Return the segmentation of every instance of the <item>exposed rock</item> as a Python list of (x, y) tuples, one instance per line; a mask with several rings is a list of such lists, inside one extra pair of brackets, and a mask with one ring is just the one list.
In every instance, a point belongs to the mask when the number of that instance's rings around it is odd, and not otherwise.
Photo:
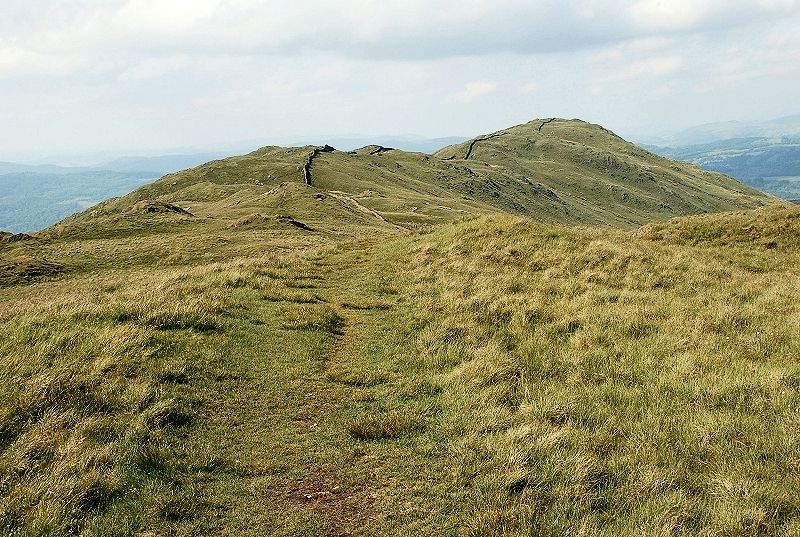
[(12, 243), (16, 242), (33, 240), (33, 237), (25, 233), (20, 233), (14, 234), (7, 232), (0, 232), (0, 243)]
[(291, 225), (304, 230), (309, 231), (313, 231), (313, 228), (304, 223), (299, 221), (288, 215), (280, 215), (275, 218), (278, 223)]
[(371, 149), (368, 154), (371, 155), (379, 155), (385, 152), (392, 151), (394, 150), (394, 148), (381, 146), (379, 145), (375, 145), (377, 146), (371, 146)]
[(133, 212), (143, 212), (149, 214), (178, 214), (193, 217), (195, 216), (189, 211), (171, 203), (146, 200), (135, 204), (132, 209)]

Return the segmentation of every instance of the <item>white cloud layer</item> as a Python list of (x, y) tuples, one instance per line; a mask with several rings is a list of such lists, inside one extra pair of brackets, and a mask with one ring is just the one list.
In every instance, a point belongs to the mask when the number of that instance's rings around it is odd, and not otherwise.
[(800, 81), (800, 0), (458, 0), (425, 1), (208, 0), (2, 0), (0, 16), (0, 159), (34, 153), (105, 150), (133, 151), (248, 139), (284, 139), (308, 134), (417, 132), (424, 135), (473, 134), (540, 116), (581, 116), (633, 136), (719, 119), (798, 113), (793, 90)]

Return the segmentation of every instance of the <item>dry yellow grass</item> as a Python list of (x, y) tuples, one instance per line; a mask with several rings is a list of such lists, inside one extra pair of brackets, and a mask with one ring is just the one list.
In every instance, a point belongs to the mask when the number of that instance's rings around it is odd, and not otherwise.
[(439, 426), (451, 460), (453, 477), (464, 500), (468, 533), (476, 535), (792, 535), (800, 531), (800, 413), (800, 277), (800, 210), (796, 208), (684, 219), (630, 233), (596, 229), (570, 230), (538, 226), (522, 219), (477, 219), (417, 240), (411, 251), (410, 284), (418, 301), (419, 355), (443, 385)]
[[(350, 531), (359, 534), (582, 535), (792, 535), (800, 531), (800, 305), (800, 209), (775, 207), (752, 212), (687, 218), (626, 232), (602, 228), (563, 228), (510, 217), (485, 217), (393, 238), (322, 246), (303, 254), (236, 255), (217, 263), (80, 272), (39, 283), (5, 288), (0, 308), (4, 336), (0, 342), (0, 442), (0, 527), (9, 535), (241, 534), (312, 535)], [(253, 515), (261, 496), (273, 505)]]

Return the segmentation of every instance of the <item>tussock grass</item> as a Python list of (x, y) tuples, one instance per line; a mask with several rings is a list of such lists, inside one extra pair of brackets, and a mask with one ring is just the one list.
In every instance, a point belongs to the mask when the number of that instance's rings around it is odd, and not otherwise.
[[(80, 531), (83, 519), (116, 499), (133, 480), (131, 458), (164, 423), (150, 418), (158, 399), (156, 383), (147, 377), (126, 378), (125, 369), (134, 367), (138, 361), (154, 359), (160, 349), (157, 341), (143, 329), (129, 326), (81, 326), (68, 319), (43, 325), (33, 317), (5, 324), (6, 334), (1, 349), (4, 390), (0, 423), (3, 450), (0, 456), (3, 496), (0, 506), (0, 527), (8, 533), (19, 527), (38, 528), (42, 533), (60, 534)], [(162, 413), (169, 415), (170, 405), (164, 401)]]
[(271, 302), (288, 302), (300, 304), (311, 304), (321, 301), (320, 297), (315, 294), (307, 292), (293, 292), (281, 290), (276, 292), (268, 292), (261, 296), (263, 300)]
[(286, 316), (282, 326), (285, 328), (295, 330), (315, 330), (337, 334), (341, 333), (343, 323), (343, 319), (335, 309), (327, 304), (303, 304), (298, 307), (292, 309), (286, 312)]
[(25, 293), (2, 302), (3, 336), (0, 340), (0, 518), (0, 533), (7, 535), (124, 535), (126, 527), (156, 527), (194, 516), (202, 503), (169, 440), (194, 421), (199, 401), (188, 390), (192, 389), (191, 343), (219, 329), (231, 301), (223, 290), (233, 271), (231, 267), (211, 266), (157, 275), (108, 277), (99, 284), (97, 280), (52, 283), (39, 299), (30, 301)]
[(387, 371), (379, 369), (374, 369), (360, 365), (356, 367), (351, 366), (347, 367), (341, 366), (328, 370), (326, 374), (327, 378), (335, 382), (347, 385), (361, 387), (372, 387), (384, 383), (389, 379), (390, 375)]
[(359, 310), (387, 310), (392, 308), (392, 304), (388, 302), (380, 300), (362, 300), (355, 301), (346, 301), (341, 303), (341, 307), (348, 309)]
[(27, 248), (22, 247), (0, 255), (0, 288), (7, 287), (13, 285), (28, 283), (55, 277), (66, 271), (65, 267), (59, 262), (33, 255), (27, 251)]
[[(361, 528), (365, 534), (568, 535), (791, 535), (800, 531), (800, 421), (800, 280), (795, 209), (777, 208), (749, 213), (681, 219), (628, 232), (599, 228), (565, 228), (495, 215), (388, 238), (352, 242), (319, 232), (313, 240), (284, 229), (237, 229), (236, 237), (214, 236), (199, 207), (192, 222), (121, 222), (125, 235), (107, 229), (75, 238), (53, 236), (48, 252), (63, 248), (66, 272), (54, 279), (4, 287), (0, 306), (0, 535), (88, 535), (341, 534)], [(143, 235), (168, 254), (144, 253)], [(303, 258), (292, 253), (312, 245), (319, 248)], [(224, 181), (227, 175), (209, 168), (209, 179)], [(116, 247), (115, 264), (102, 254)]]
[[(788, 535), (800, 530), (800, 438), (796, 433), (800, 394), (794, 386), (800, 342), (800, 250), (794, 238), (797, 210), (778, 209), (731, 217), (733, 231), (727, 231), (728, 216), (704, 216), (656, 226), (632, 234), (595, 230), (567, 231), (509, 219), (477, 219), (423, 238), (411, 251), (412, 268), (406, 273), (418, 298), (417, 345), (432, 378), (444, 371), (441, 417), (437, 420), (456, 472), (455, 484), (469, 504), (468, 535), (566, 534), (617, 535), (663, 534)], [(740, 262), (746, 256), (765, 268), (755, 273)], [(773, 240), (782, 245), (779, 249), (760, 246)], [(764, 235), (751, 241), (749, 227)]]
[(418, 431), (424, 427), (424, 421), (420, 416), (410, 414), (405, 411), (394, 410), (383, 412), (374, 412), (363, 415), (352, 421), (347, 428), (350, 434), (354, 439), (364, 441), (393, 439), (412, 432)]

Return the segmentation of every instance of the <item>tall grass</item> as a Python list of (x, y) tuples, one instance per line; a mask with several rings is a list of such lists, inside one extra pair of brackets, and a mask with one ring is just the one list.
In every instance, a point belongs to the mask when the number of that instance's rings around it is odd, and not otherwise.
[[(255, 503), (225, 496), (232, 491), (259, 491), (269, 497), (270, 523), (276, 533), (290, 534), (279, 522), (303, 520), (305, 508), (315, 525), (357, 515), (381, 530), (476, 535), (791, 535), (800, 533), (800, 225), (800, 210), (775, 208), (751, 213), (681, 219), (631, 232), (549, 226), (509, 217), (485, 217), (387, 240), (373, 247), (359, 243), (335, 246), (308, 256), (261, 254), (221, 262), (70, 272), (59, 279), (5, 289), (0, 308), (0, 535), (49, 535), (214, 534), (223, 530), (208, 513)], [(188, 453), (182, 441), (209, 430), (228, 435), (227, 420), (271, 420), (270, 408), (281, 416), (267, 427), (238, 421), (223, 457), (209, 444), (206, 452)], [(348, 493), (330, 486), (330, 500), (295, 504), (278, 485), (309, 481), (324, 470), (325, 480), (349, 486)], [(377, 508), (363, 512), (332, 500), (340, 496), (355, 505), (365, 496)], [(249, 352), (251, 362), (230, 376), (224, 369)], [(239, 441), (262, 461), (238, 460)], [(289, 352), (256, 347), (281, 341)], [(216, 416), (219, 400), (224, 399), (230, 415)], [(264, 396), (240, 418), (242, 405)]]
[(418, 301), (416, 327), (419, 352), (433, 378), (441, 378), (443, 414), (438, 421), (453, 465), (454, 483), (470, 515), (464, 519), (471, 535), (793, 535), (800, 532), (800, 389), (800, 277), (798, 209), (734, 217), (707, 217), (681, 220), (633, 234), (593, 229), (573, 231), (502, 218), (479, 219), (418, 239), (407, 274)]
[(124, 527), (158, 525), (151, 520), (166, 515), (158, 510), (181, 499), (180, 475), (159, 452), (169, 448), (172, 431), (192, 421), (193, 399), (173, 392), (172, 386), (188, 382), (186, 360), (194, 352), (188, 343), (196, 336), (220, 328), (220, 317), (226, 310), (225, 296), (214, 290), (213, 267), (204, 272), (164, 273), (139, 280), (109, 275), (101, 283), (94, 279), (65, 285), (56, 283), (37, 300), (6, 301), (3, 305), (3, 336), (0, 340), (0, 498), (0, 533), (7, 535), (65, 535), (89, 531), (98, 535), (125, 534)]

